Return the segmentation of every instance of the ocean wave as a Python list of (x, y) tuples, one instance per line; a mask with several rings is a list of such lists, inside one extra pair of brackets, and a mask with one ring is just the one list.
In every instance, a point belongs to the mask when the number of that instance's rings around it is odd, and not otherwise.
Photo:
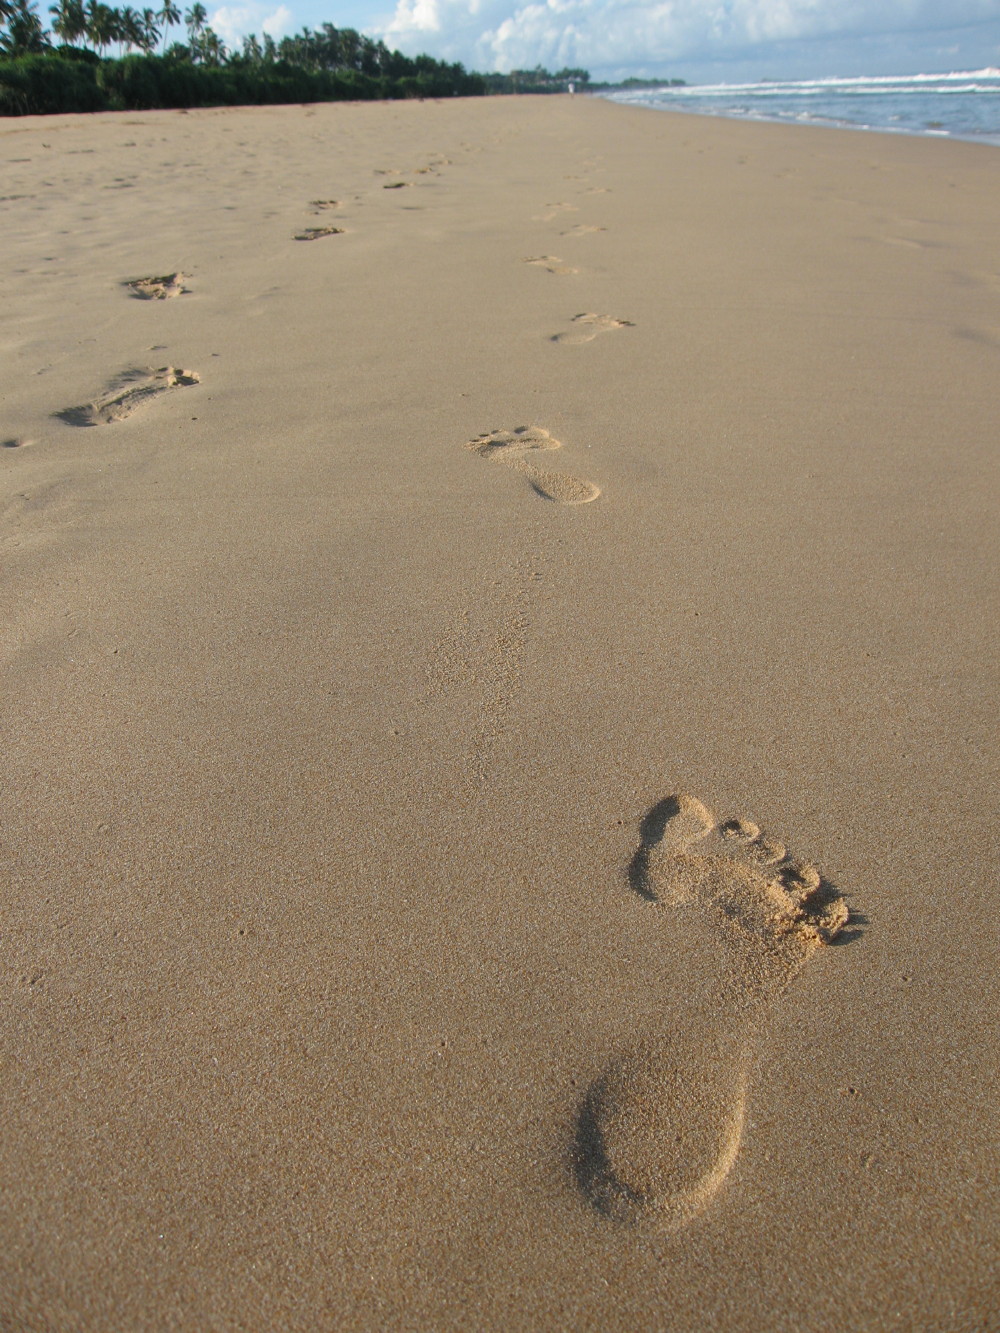
[[(939, 74), (924, 73), (902, 76), (878, 76), (828, 77), (803, 80), (764, 80), (746, 83), (697, 84), (680, 86), (665, 84), (661, 87), (637, 90), (621, 95), (636, 98), (667, 96), (674, 98), (744, 95), (753, 96), (795, 96), (828, 94), (832, 92), (882, 94), (904, 94), (911, 90), (925, 95), (930, 91), (951, 92), (987, 93), (1000, 91), (1000, 68), (986, 67), (975, 71), (955, 71)], [(930, 85), (944, 85), (936, 89)]]
[(1000, 68), (986, 67), (979, 70), (929, 74), (813, 78), (804, 80), (678, 85), (616, 91), (610, 94), (612, 100), (636, 106), (745, 119), (803, 123), (937, 137), (954, 137), (1000, 145)]

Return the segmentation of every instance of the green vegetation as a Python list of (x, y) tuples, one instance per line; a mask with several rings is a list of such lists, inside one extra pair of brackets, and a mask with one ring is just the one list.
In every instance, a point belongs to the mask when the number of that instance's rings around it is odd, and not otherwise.
[[(325, 101), (566, 92), (571, 84), (579, 91), (656, 85), (659, 81), (632, 79), (617, 85), (591, 83), (588, 70), (565, 68), (553, 74), (543, 68), (479, 75), (424, 55), (411, 58), (351, 29), (339, 29), (328, 23), (276, 41), (269, 35), (244, 37), (240, 50), (229, 50), (208, 23), (207, 10), (196, 0), (184, 14), (172, 0), (158, 0), (159, 9), (112, 8), (101, 0), (56, 0), (50, 6), (51, 32), (44, 27), (35, 0), (0, 0), (0, 115)], [(183, 27), (186, 40), (169, 42), (172, 28)]]
[(631, 77), (619, 82), (613, 83), (590, 83), (590, 91), (600, 91), (642, 89), (650, 89), (668, 86), (672, 87), (686, 86), (686, 80), (678, 78), (664, 78), (656, 79)]
[[(43, 28), (34, 0), (0, 0), (0, 115), (347, 100), (482, 95), (485, 81), (456, 64), (448, 64), (426, 56), (410, 58), (350, 29), (337, 29), (329, 24), (275, 42), (269, 35), (245, 37), (240, 51), (229, 51), (207, 23), (207, 11), (197, 0), (183, 16), (187, 40), (166, 45), (170, 29), (181, 24), (182, 15), (172, 0), (163, 0), (160, 10), (114, 9), (97, 0), (59, 0), (51, 6), (52, 33)], [(107, 53), (117, 47), (115, 59)]]
[(514, 70), (507, 74), (493, 73), (481, 75), (488, 94), (517, 94), (566, 93), (571, 82), (579, 92), (591, 89), (589, 72), (583, 69), (565, 68), (553, 74), (538, 65), (534, 70)]
[(492, 73), (481, 75), (486, 91), (491, 94), (566, 93), (572, 83), (576, 92), (590, 92), (685, 85), (683, 79), (657, 79), (631, 78), (613, 83), (592, 81), (589, 72), (585, 69), (565, 68), (553, 74), (539, 66), (532, 70), (515, 70), (507, 74)]

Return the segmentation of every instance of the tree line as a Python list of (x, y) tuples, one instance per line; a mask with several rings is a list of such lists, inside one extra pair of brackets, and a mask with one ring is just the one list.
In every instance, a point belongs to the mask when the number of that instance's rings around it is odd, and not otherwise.
[[(0, 0), (0, 115), (95, 110), (432, 96), (480, 95), (487, 91), (483, 77), (466, 71), (460, 63), (449, 64), (425, 55), (410, 58), (357, 31), (327, 24), (276, 40), (269, 34), (245, 36), (239, 48), (230, 50), (209, 24), (207, 10), (196, 0), (183, 14), (173, 0), (160, 0), (160, 8), (111, 7), (100, 0), (58, 0), (50, 6), (51, 32), (42, 23), (35, 0)], [(170, 41), (172, 28), (183, 27), (183, 40)]]
[(564, 68), (555, 73), (551, 73), (540, 65), (531, 70), (513, 70), (508, 73), (490, 73), (482, 76), (487, 93), (494, 94), (562, 93), (567, 91), (571, 85), (577, 90), (587, 90), (590, 83), (590, 74), (586, 69)]

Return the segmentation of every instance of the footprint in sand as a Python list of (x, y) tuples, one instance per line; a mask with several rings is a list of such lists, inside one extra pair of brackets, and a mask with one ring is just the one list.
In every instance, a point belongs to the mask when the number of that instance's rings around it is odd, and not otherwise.
[(530, 265), (542, 267), (548, 272), (561, 275), (565, 275), (579, 273), (578, 269), (565, 265), (559, 257), (547, 255), (525, 258), (523, 262)]
[(922, 239), (909, 237), (891, 236), (882, 237), (885, 243), (919, 250), (948, 248), (942, 242), (930, 239)]
[(174, 388), (195, 385), (200, 382), (200, 377), (196, 372), (169, 367), (137, 369), (126, 372), (111, 384), (102, 396), (90, 403), (61, 410), (54, 415), (68, 424), (81, 427), (115, 423), (125, 419), (152, 399)]
[(601, 334), (628, 327), (634, 327), (633, 322), (591, 312), (585, 312), (573, 317), (571, 322), (574, 327), (570, 330), (551, 336), (550, 341), (568, 345), (580, 345), (591, 341)]
[(813, 866), (791, 858), (782, 844), (765, 837), (755, 825), (738, 819), (719, 823), (700, 802), (682, 794), (663, 799), (646, 814), (629, 872), (629, 885), (640, 898), (661, 907), (700, 913), (719, 943), (723, 956), (722, 1016), (712, 1017), (712, 1031), (672, 1032), (633, 1047), (589, 1089), (579, 1115), (574, 1161), (578, 1182), (592, 1205), (605, 1216), (653, 1232), (672, 1232), (697, 1217), (719, 1191), (736, 1159), (741, 1142), (753, 1044), (770, 1004), (784, 991), (815, 951), (831, 941), (849, 920), (848, 906)]
[(341, 207), (341, 201), (333, 199), (316, 199), (310, 201), (310, 208), (316, 213), (331, 209), (337, 209)]
[(122, 284), (138, 299), (149, 300), (171, 299), (185, 293), (189, 290), (183, 285), (186, 277), (184, 273), (177, 272), (160, 276), (145, 277), (126, 281)]
[(531, 220), (544, 222), (553, 221), (561, 211), (579, 211), (577, 206), (561, 201), (544, 205), (548, 211), (538, 215), (533, 215)]
[(579, 237), (600, 232), (604, 232), (608, 229), (602, 226), (580, 223), (560, 233), (561, 236), (568, 237)]
[(952, 329), (953, 335), (958, 338), (992, 348), (1000, 347), (1000, 327), (994, 329), (978, 328), (971, 326), (959, 326)]
[(324, 226), (322, 227), (315, 227), (305, 228), (300, 232), (295, 235), (294, 239), (298, 241), (313, 241), (322, 237), (339, 234), (343, 234), (344, 229), (336, 226)]
[(559, 449), (563, 445), (540, 426), (520, 426), (510, 430), (496, 430), (478, 437), (467, 443), (466, 448), (491, 461), (501, 463), (524, 476), (537, 495), (560, 504), (572, 505), (588, 503), (599, 497), (601, 491), (590, 482), (563, 474), (541, 469), (529, 460), (532, 453)]

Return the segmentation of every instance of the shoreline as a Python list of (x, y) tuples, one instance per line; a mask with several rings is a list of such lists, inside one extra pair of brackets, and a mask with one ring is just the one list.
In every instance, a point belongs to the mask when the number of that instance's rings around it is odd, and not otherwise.
[(1000, 127), (985, 114), (1000, 87), (1000, 70), (986, 69), (929, 74), (828, 77), (779, 81), (766, 80), (736, 83), (685, 84), (679, 88), (665, 84), (660, 88), (594, 92), (611, 100), (624, 96), (631, 98), (624, 105), (715, 116), (738, 121), (852, 129), (922, 138), (942, 138), (1000, 146)]
[[(635, 107), (639, 109), (726, 120), (744, 124), (768, 124), (800, 127), (810, 129), (826, 129), (929, 140), (969, 143), (992, 148), (1000, 147), (1000, 131), (993, 137), (966, 135), (945, 131), (928, 130), (922, 131), (824, 120), (820, 118), (805, 118), (801, 119), (755, 116), (742, 116), (736, 113), (697, 111), (676, 107), (644, 106), (640, 103), (619, 103), (614, 104)], [(594, 93), (587, 96), (614, 102), (614, 98), (604, 94)]]

